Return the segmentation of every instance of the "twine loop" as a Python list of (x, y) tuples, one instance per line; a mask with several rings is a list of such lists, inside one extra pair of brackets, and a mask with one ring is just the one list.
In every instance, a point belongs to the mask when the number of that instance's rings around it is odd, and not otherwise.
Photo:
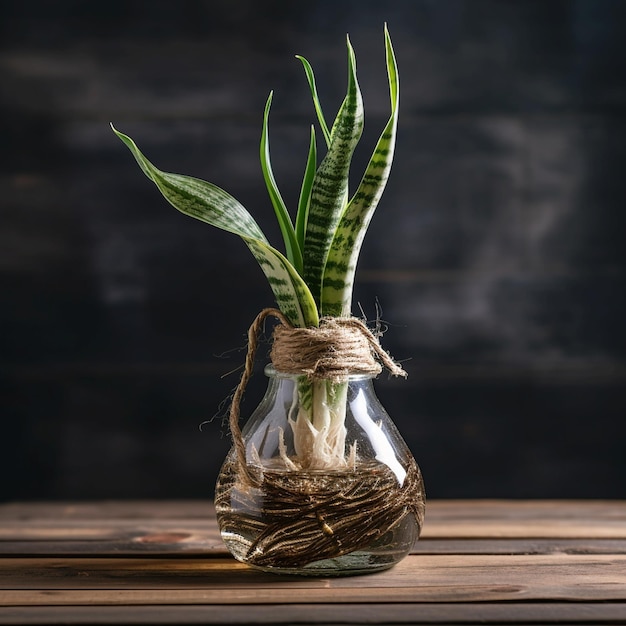
[(250, 470), (246, 461), (246, 450), (239, 424), (241, 399), (252, 373), (261, 328), (265, 320), (271, 316), (280, 321), (273, 331), (273, 344), (270, 357), (276, 370), (283, 373), (306, 376), (311, 380), (329, 380), (333, 382), (346, 381), (351, 374), (363, 374), (376, 375), (380, 373), (384, 364), (393, 376), (407, 377), (406, 371), (381, 347), (378, 339), (360, 319), (352, 317), (325, 317), (320, 320), (320, 327), (295, 328), (279, 309), (266, 308), (259, 313), (248, 330), (248, 346), (243, 374), (233, 396), (229, 416), (229, 424), (243, 478), (249, 485), (258, 485), (258, 479)]

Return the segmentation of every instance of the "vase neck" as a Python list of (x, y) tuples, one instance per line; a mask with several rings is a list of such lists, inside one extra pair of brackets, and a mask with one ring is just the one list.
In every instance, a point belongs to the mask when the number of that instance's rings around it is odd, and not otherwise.
[[(274, 365), (270, 363), (264, 367), (264, 372), (267, 377), (271, 379), (290, 379), (296, 381), (303, 378), (307, 378), (307, 374), (295, 374), (286, 372), (282, 372), (276, 369)], [(345, 377), (345, 382), (358, 381), (372, 380), (376, 378), (377, 374), (373, 373), (367, 373), (356, 372), (352, 373), (348, 373)], [(336, 382), (329, 379), (328, 382)]]

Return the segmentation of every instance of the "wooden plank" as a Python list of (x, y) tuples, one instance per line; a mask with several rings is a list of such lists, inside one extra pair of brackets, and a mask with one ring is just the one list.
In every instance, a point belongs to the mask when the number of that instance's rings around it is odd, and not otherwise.
[(112, 500), (76, 502), (9, 502), (0, 505), (0, 525), (12, 521), (25, 522), (47, 520), (51, 522), (66, 522), (70, 520), (97, 520), (101, 522), (112, 520), (204, 519), (215, 519), (215, 510), (211, 500), (143, 500), (121, 501)]
[(129, 522), (120, 520), (116, 522), (110, 520), (106, 523), (95, 521), (82, 521), (78, 523), (52, 523), (44, 520), (39, 522), (25, 523), (9, 527), (0, 527), (0, 541), (37, 541), (44, 540), (67, 541), (81, 539), (87, 541), (136, 538), (148, 542), (155, 536), (173, 534), (201, 535), (219, 538), (219, 532), (215, 521), (207, 521), (203, 523), (195, 523), (182, 520), (170, 520), (162, 522), (146, 521)]
[(557, 538), (626, 538), (626, 501), (539, 501), (483, 500), (479, 501), (459, 501), (456, 507), (456, 501), (439, 501), (428, 507), (424, 529), (424, 537), (433, 538)]
[[(626, 501), (435, 501), (428, 501), (426, 518), (422, 539), (474, 539), (513, 538), (626, 539)], [(0, 504), (0, 540), (8, 541), (54, 539), (58, 540), (127, 538), (132, 534), (186, 533), (218, 536), (214, 510), (209, 502), (184, 501), (183, 502), (105, 502), (101, 506), (96, 503), (73, 504)]]
[(499, 519), (470, 521), (443, 521), (436, 524), (432, 523), (426, 523), (424, 529), (424, 538), (489, 538), (493, 539), (508, 538), (549, 538), (553, 537), (575, 539), (626, 539), (626, 521), (618, 520), (605, 521), (588, 518), (567, 520), (547, 520), (541, 519), (504, 523)]
[(300, 624), (431, 624), (539, 624), (558, 623), (562, 626), (578, 624), (623, 624), (626, 613), (626, 603), (551, 603), (469, 604), (462, 603), (453, 605), (375, 604), (347, 605), (324, 604), (220, 606), (157, 606), (105, 607), (101, 606), (61, 607), (9, 607), (0, 612), (0, 624), (110, 624), (114, 623), (137, 624)]
[(218, 533), (191, 533), (173, 532), (132, 536), (125, 538), (70, 540), (66, 539), (50, 540), (0, 541), (0, 556), (91, 556), (95, 557), (112, 556), (133, 556), (150, 554), (165, 556), (176, 554), (192, 557), (228, 556), (229, 552)]
[[(60, 602), (77, 603), (83, 591), (88, 598), (99, 597), (102, 604), (132, 603), (133, 596), (140, 603), (177, 603), (190, 591), (195, 602), (226, 604), (232, 603), (355, 602), (438, 602), (548, 600), (591, 601), (626, 600), (626, 555), (579, 555), (556, 554), (550, 555), (412, 555), (391, 570), (367, 576), (328, 579), (324, 578), (281, 577), (252, 570), (230, 559), (136, 558), (0, 559), (0, 604), (29, 603), (51, 603), (55, 592)], [(31, 592), (16, 595), (16, 591)]]
[[(224, 556), (228, 554), (219, 535), (212, 505), (206, 502), (105, 502), (102, 506), (102, 518), (98, 517), (98, 504), (0, 504), (0, 555), (92, 555), (181, 554), (201, 556)], [(458, 503), (436, 501), (429, 506), (426, 525), (422, 537), (412, 551), (417, 554), (530, 554), (562, 552), (595, 554), (624, 553), (626, 548), (626, 525), (620, 520), (626, 508), (625, 502), (524, 502), (462, 501)]]
[[(87, 605), (110, 606), (163, 605), (217, 605), (327, 603), (386, 603), (390, 605), (401, 603), (422, 603), (495, 602), (504, 603), (529, 600), (534, 601), (551, 601), (555, 598), (561, 601), (588, 602), (607, 602), (609, 587), (600, 583), (597, 588), (581, 590), (582, 585), (573, 583), (567, 590), (563, 584), (543, 585), (540, 592), (536, 586), (499, 584), (492, 582), (488, 584), (452, 584), (424, 585), (409, 587), (311, 587), (296, 585), (275, 588), (267, 582), (265, 586), (198, 588), (177, 589), (165, 588), (130, 590), (126, 589), (97, 589), (67, 590), (61, 589), (0, 591), (0, 607), (15, 606), (76, 606)], [(611, 601), (626, 601), (626, 590), (620, 590)]]
[(626, 554), (626, 539), (511, 539), (507, 538), (489, 539), (439, 539), (425, 538), (418, 541), (412, 549), (412, 554), (456, 554), (460, 555), (469, 554), (552, 554), (556, 553), (577, 554)]
[[(9, 541), (0, 541), (0, 556), (52, 556), (61, 557), (80, 556), (103, 557), (109, 556), (128, 557), (145, 555), (164, 556), (184, 555), (189, 558), (229, 557), (229, 553), (218, 532), (188, 534), (174, 529), (166, 533), (154, 534), (131, 533), (127, 536), (95, 539), (52, 539)], [(626, 554), (626, 539), (507, 539), (426, 539), (418, 540), (412, 550), (412, 554), (549, 554), (560, 552), (570, 554)]]
[[(209, 500), (141, 500), (137, 501), (55, 502), (17, 502), (0, 504), (0, 526), (12, 520), (22, 523), (31, 520), (38, 522), (45, 519), (51, 522), (74, 520), (126, 520), (214, 519), (214, 507)], [(611, 521), (626, 521), (626, 500), (427, 500), (427, 519), (433, 523), (490, 519), (519, 521), (538, 518), (571, 521), (580, 517)]]

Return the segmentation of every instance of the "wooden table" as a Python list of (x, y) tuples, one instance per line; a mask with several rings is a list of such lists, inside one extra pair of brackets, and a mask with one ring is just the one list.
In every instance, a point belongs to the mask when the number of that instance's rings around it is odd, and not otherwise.
[(482, 623), (626, 623), (626, 501), (429, 501), (423, 536), (410, 556), (390, 571), (364, 576), (328, 579), (282, 577), (256, 572), (230, 558), (221, 543), (211, 505), (205, 502), (115, 502), (0, 505), (0, 623), (207, 623), (325, 624)]

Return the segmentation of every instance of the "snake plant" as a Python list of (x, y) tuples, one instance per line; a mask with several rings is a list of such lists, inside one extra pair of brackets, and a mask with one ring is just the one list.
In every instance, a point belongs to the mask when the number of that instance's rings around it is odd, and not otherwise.
[[(362, 97), (357, 79), (355, 53), (347, 37), (348, 75), (347, 92), (331, 127), (326, 122), (318, 96), (313, 69), (304, 57), (299, 56), (309, 85), (317, 118), (326, 146), (326, 152), (319, 165), (315, 126), (311, 127), (309, 148), (294, 223), (281, 195), (271, 167), (268, 126), (273, 93), (269, 94), (264, 111), (260, 147), (261, 170), (284, 239), (284, 253), (271, 245), (250, 213), (230, 194), (213, 184), (199, 179), (161, 171), (145, 157), (131, 138), (112, 127), (114, 132), (130, 150), (144, 173), (174, 207), (183, 213), (241, 237), (250, 249), (268, 280), (279, 308), (294, 326), (305, 327), (318, 326), (321, 316), (349, 316), (357, 261), (364, 236), (388, 179), (394, 153), (397, 125), (399, 92), (397, 68), (389, 32), (385, 25), (384, 34), (391, 113), (354, 195), (349, 196), (348, 183), (351, 160), (362, 133), (364, 116)], [(342, 407), (345, 403), (345, 385), (304, 382), (300, 384), (301, 408), (297, 419), (292, 424), (299, 458), (310, 457), (307, 463), (310, 467), (334, 466), (344, 458), (344, 440), (341, 435), (343, 422)], [(328, 442), (325, 452), (309, 453), (312, 446), (318, 451), (320, 437)]]

